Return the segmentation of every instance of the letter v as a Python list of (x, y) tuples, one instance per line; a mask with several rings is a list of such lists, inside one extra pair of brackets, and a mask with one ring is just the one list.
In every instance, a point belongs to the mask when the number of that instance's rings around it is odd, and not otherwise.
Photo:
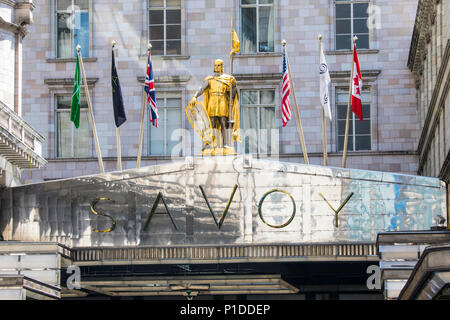
[(206, 202), (210, 212), (213, 218), (215, 223), (219, 230), (221, 229), (222, 225), (227, 214), (230, 206), (233, 199), (238, 186), (236, 183), (233, 189), (233, 190), (225, 208), (223, 212), (219, 222), (218, 222), (209, 202), (205, 192), (201, 185), (199, 185), (199, 187)]

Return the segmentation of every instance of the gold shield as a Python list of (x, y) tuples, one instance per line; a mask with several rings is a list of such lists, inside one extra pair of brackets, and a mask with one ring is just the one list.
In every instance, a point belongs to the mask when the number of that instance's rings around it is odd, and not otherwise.
[(206, 144), (213, 144), (213, 133), (211, 121), (208, 115), (204, 106), (201, 102), (198, 101), (194, 104), (190, 104), (186, 107), (185, 111), (188, 119), (191, 125), (194, 130), (202, 139)]

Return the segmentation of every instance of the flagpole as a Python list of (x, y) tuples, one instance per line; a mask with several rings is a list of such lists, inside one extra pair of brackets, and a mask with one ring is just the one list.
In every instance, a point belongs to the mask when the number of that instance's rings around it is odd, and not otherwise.
[[(232, 83), (230, 83), (230, 94), (229, 113), (229, 130), (232, 130), (233, 128), (234, 120), (232, 114), (232, 109), (233, 103), (232, 99), (233, 95)], [(233, 36), (234, 16), (232, 13), (231, 22), (231, 46), (233, 49)], [(231, 54), (230, 57), (230, 76), (232, 76), (233, 72), (233, 54)], [(232, 144), (232, 138), (229, 142)], [(227, 135), (229, 134), (227, 131)]]
[[(354, 60), (355, 56), (354, 55), (354, 48), (358, 39), (356, 36), (353, 38), (353, 42), (354, 46), (353, 45), (352, 63), (350, 79), (349, 84), (350, 82), (349, 88), (348, 103), (346, 121), (345, 137), (344, 142), (344, 146), (342, 164), (342, 168), (346, 168), (347, 153), (348, 145), (349, 124), (350, 118), (351, 105), (352, 97), (352, 88), (354, 72), (354, 64), (355, 66)], [(355, 130), (355, 128), (352, 129)]]
[[(144, 120), (145, 118), (146, 102), (147, 102), (145, 93), (144, 92), (142, 100), (141, 113), (140, 129), (139, 140), (139, 145), (138, 150), (137, 163), (136, 168), (140, 168), (141, 164), (141, 159), (143, 143)], [(148, 45), (148, 54), (150, 54), (152, 46), (150, 42)]]
[[(117, 167), (118, 171), (122, 171), (121, 151), (120, 132), (120, 131), (119, 127), (116, 127), (116, 134), (117, 152)], [(112, 49), (114, 50), (115, 44), (116, 46), (116, 42), (114, 39), (112, 42)], [(113, 50), (112, 53), (114, 56), (114, 52)]]
[[(305, 164), (309, 164), (309, 161), (307, 153), (303, 131), (300, 116), (296, 99), (295, 91), (293, 81), (291, 74), (289, 61), (287, 52), (286, 48), (285, 49), (285, 51), (287, 67), (288, 71), (292, 96), (293, 94), (294, 107), (296, 115), (297, 124), (299, 132), (300, 139), (303, 153)], [(285, 47), (286, 47), (286, 40), (283, 40), (282, 43), (283, 47)]]
[[(322, 108), (321, 112), (322, 118), (322, 128), (323, 148), (323, 165), (327, 167), (327, 147), (326, 128), (326, 124), (324, 106), (322, 103), (322, 99), (320, 99)], [(319, 65), (320, 63), (322, 48), (322, 36), (320, 33), (318, 37), (319, 43)]]
[(80, 52), (81, 52), (81, 46), (79, 45), (76, 47), (78, 58), (80, 62), (80, 67), (82, 74), (83, 81), (85, 90), (85, 93), (87, 101), (89, 113), (91, 121), (93, 134), (96, 148), (97, 155), (100, 171), (100, 173), (105, 173), (104, 169), (102, 157), (98, 139), (97, 132), (94, 119), (93, 110), (90, 97), (89, 90), (86, 77), (85, 72), (82, 56)]

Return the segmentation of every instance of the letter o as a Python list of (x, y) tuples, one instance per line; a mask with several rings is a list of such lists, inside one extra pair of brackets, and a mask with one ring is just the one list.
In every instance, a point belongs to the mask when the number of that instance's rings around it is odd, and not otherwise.
[[(258, 206), (258, 210), (259, 216), (263, 223), (270, 227), (275, 228), (283, 228), (287, 226), (291, 223), (295, 216), (296, 212), (296, 207), (295, 202), (291, 194), (286, 191), (279, 189), (275, 189), (270, 191), (264, 194), (264, 195), (261, 199)], [(263, 217), (262, 212), (262, 205), (266, 197), (271, 194), (276, 192), (281, 192), (287, 194), (291, 199), (293, 206), (293, 210), (292, 214), (290, 218), (287, 222), (283, 224), (278, 226), (272, 225), (266, 222)]]

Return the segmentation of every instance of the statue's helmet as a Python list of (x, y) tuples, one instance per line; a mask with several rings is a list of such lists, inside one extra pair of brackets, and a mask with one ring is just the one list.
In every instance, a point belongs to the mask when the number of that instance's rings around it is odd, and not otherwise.
[(224, 73), (224, 61), (220, 59), (216, 59), (214, 63), (214, 72), (221, 73), (221, 74)]

